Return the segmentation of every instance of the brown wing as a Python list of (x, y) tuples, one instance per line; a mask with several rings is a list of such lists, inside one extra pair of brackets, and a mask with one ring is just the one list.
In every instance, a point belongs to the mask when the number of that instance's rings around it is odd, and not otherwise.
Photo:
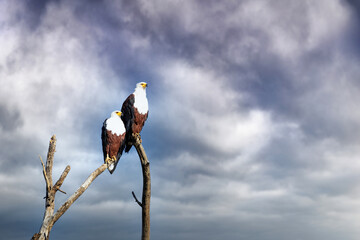
[(131, 130), (131, 126), (133, 122), (134, 118), (134, 104), (135, 98), (134, 94), (130, 94), (127, 98), (123, 103), (121, 110), (122, 113), (121, 118), (123, 122), (127, 133), (131, 136), (132, 134)]
[(107, 119), (103, 122), (101, 138), (102, 140), (102, 145), (104, 160), (104, 162), (108, 153), (109, 155), (109, 146), (107, 138), (106, 121)]
[(134, 94), (130, 94), (124, 102), (121, 109), (122, 115), (121, 114), (121, 119), (122, 119), (126, 130), (125, 145), (125, 152), (129, 152), (131, 145), (128, 143), (131, 142), (131, 138), (133, 131), (132, 132), (132, 127), (134, 120), (134, 106), (135, 98)]
[(148, 116), (148, 112), (145, 114), (140, 114), (137, 109), (137, 108), (134, 107), (134, 117), (131, 124), (130, 129), (126, 134), (127, 134), (125, 150), (125, 152), (129, 152), (132, 146), (133, 145), (129, 144), (128, 145), (129, 139), (131, 139), (132, 133), (140, 133), (143, 127)]

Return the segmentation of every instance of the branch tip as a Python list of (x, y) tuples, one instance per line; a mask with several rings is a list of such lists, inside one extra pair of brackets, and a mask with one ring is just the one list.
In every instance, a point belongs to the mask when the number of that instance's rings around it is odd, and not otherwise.
[(59, 188), (57, 190), (63, 193), (63, 194), (67, 194), (67, 193)]
[(39, 156), (43, 169), (43, 173), (46, 183), (47, 191), (50, 191), (51, 188), (50, 183), (48, 177), (46, 173), (46, 170), (45, 165), (40, 155)]
[(143, 207), (142, 203), (138, 200), (133, 190), (132, 193), (132, 194), (134, 198), (136, 203), (139, 203), (137, 204), (141, 207)]

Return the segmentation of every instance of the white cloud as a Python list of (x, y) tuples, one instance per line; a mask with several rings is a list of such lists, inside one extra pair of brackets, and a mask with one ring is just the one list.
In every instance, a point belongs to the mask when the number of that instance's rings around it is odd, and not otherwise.
[[(10, 112), (19, 111), (21, 120), (14, 131), (8, 132), (0, 127), (2, 146), (11, 146), (12, 149), (1, 148), (1, 164), (7, 168), (25, 166), (21, 171), (1, 172), (0, 176), (1, 188), (16, 189), (16, 185), (29, 187), (21, 194), (10, 192), (8, 202), (17, 199), (22, 202), (29, 200), (28, 194), (42, 204), (41, 196), (44, 192), (44, 182), (42, 178), (41, 167), (37, 154), (44, 152), (43, 159), (45, 159), (48, 142), (52, 134), (58, 135), (57, 151), (55, 155), (54, 174), (54, 182), (68, 163), (72, 168), (64, 185), (71, 186), (80, 184), (91, 171), (95, 170), (102, 162), (100, 134), (102, 123), (114, 107), (121, 108), (121, 99), (125, 96), (124, 89), (119, 88), (119, 82), (123, 80), (113, 72), (105, 58), (100, 57), (97, 53), (96, 42), (90, 37), (92, 33), (87, 25), (77, 20), (73, 9), (67, 4), (49, 4), (37, 28), (33, 31), (28, 29), (26, 23), (21, 21), (12, 21), (13, 14), (26, 14), (22, 4), (7, 1), (0, 4), (8, 5), (6, 14), (1, 16), (0, 30), (1, 34), (0, 43), (3, 47), (0, 51), (0, 79), (2, 86), (0, 90), (0, 102), (4, 103)], [(97, 139), (89, 139), (90, 134), (84, 124), (90, 121), (95, 121), (96, 130), (99, 134)], [(87, 141), (98, 141), (99, 149), (87, 148)], [(33, 154), (24, 156), (26, 152)], [(33, 149), (35, 144), (40, 145)], [(32, 152), (44, 149), (40, 152)]]
[[(158, 234), (161, 224), (173, 224), (175, 231), (187, 226), (192, 237), (198, 230), (209, 230), (210, 218), (221, 236), (243, 232), (254, 239), (272, 239), (284, 239), (284, 232), (297, 235), (308, 234), (308, 239), (320, 239), (330, 236), (339, 219), (344, 222), (336, 230), (351, 239), (356, 239), (359, 227), (353, 220), (359, 216), (359, 207), (356, 201), (360, 192), (357, 184), (360, 167), (357, 163), (359, 118), (356, 104), (358, 99), (358, 62), (347, 58), (339, 49), (330, 49), (329, 59), (319, 58), (310, 65), (307, 54), (312, 51), (323, 50), (322, 45), (337, 38), (345, 25), (349, 24), (348, 12), (339, 1), (278, 1), (274, 4), (262, 1), (225, 2), (221, 5), (214, 2), (206, 6), (194, 1), (182, 2), (144, 1), (127, 9), (125, 3), (109, 3), (114, 23), (110, 36), (130, 48), (125, 61), (131, 63), (133, 53), (143, 65), (150, 64), (159, 80), (157, 84), (159, 95), (148, 95), (151, 99), (149, 124), (164, 129), (173, 137), (187, 140), (171, 158), (163, 157), (157, 162), (157, 155), (162, 149), (153, 149), (153, 183), (152, 216), (158, 228), (153, 234)], [(48, 139), (54, 133), (58, 134), (58, 149), (54, 174), (56, 179), (67, 163), (73, 167), (63, 187), (70, 193), (101, 163), (100, 139), (83, 140), (79, 133), (87, 135), (91, 128), (83, 122), (99, 114), (102, 121), (109, 112), (103, 113), (104, 106), (111, 107), (129, 93), (119, 87), (118, 78), (105, 58), (107, 51), (99, 55), (98, 41), (109, 35), (106, 28), (89, 25), (76, 16), (72, 1), (48, 4), (35, 31), (29, 31), (24, 22), (17, 22), (13, 16), (26, 10), (21, 5), (8, 1), (0, 3), (0, 45), (5, 46), (0, 51), (0, 101), (6, 104), (6, 110), (20, 112), (21, 120), (14, 132), (0, 130), (6, 148), (18, 139), (33, 143), (42, 142), (45, 152)], [(140, 172), (128, 167), (134, 154), (122, 159), (125, 166), (117, 170), (117, 175), (102, 175), (70, 212), (84, 214), (91, 207), (100, 219), (131, 219), (137, 206), (132, 199), (116, 195), (134, 186), (140, 189)], [(294, 60), (284, 68), (277, 66), (286, 75), (283, 80), (291, 82), (297, 90), (287, 89), (285, 98), (296, 117), (281, 108), (251, 108), (260, 96), (233, 80), (248, 84), (242, 74), (257, 76), (259, 69), (243, 69), (248, 73), (223, 71), (232, 63), (238, 67), (251, 66), (258, 56), (271, 57)], [(0, 190), (8, 195), (1, 203), (12, 207), (44, 192), (40, 164), (36, 154), (23, 160), (35, 162), (11, 173), (0, 172)], [(189, 44), (195, 59), (187, 59), (187, 55), (170, 55), (185, 50), (177, 45), (183, 42)], [(16, 161), (19, 154), (2, 151), (1, 164), (9, 164), (9, 153)], [(100, 144), (97, 150), (84, 148), (84, 141), (96, 141)], [(19, 182), (23, 184), (20, 193), (13, 190)], [(258, 82), (271, 81), (273, 76), (266, 76)], [(270, 67), (277, 63), (264, 61), (260, 63)], [(157, 37), (161, 45), (161, 49), (155, 44)], [(100, 132), (101, 122), (96, 118), (98, 128)], [(219, 70), (219, 61), (226, 67)], [(172, 51), (166, 56), (169, 46)], [(27, 181), (28, 177), (37, 183)]]
[(107, 113), (101, 112), (102, 105), (116, 102), (120, 108), (120, 97), (125, 95), (118, 86), (118, 78), (109, 67), (106, 61), (97, 55), (95, 42), (85, 39), (90, 34), (89, 27), (76, 20), (73, 10), (66, 5), (49, 4), (46, 12), (42, 17), (41, 22), (36, 31), (29, 31), (22, 22), (12, 24), (1, 39), (1, 43), (11, 43), (13, 44), (1, 53), (1, 69), (0, 76), (3, 86), (0, 91), (1, 101), (18, 110), (23, 120), (23, 125), (16, 129), (21, 136), (35, 136), (39, 139), (47, 139), (54, 133), (62, 133), (69, 147), (74, 143), (80, 142), (79, 135), (74, 135), (74, 129), (82, 130), (79, 124), (95, 114), (102, 114), (101, 118), (105, 119)]
[[(270, 139), (272, 124), (270, 114), (266, 112), (256, 109), (248, 111), (240, 107), (246, 99), (246, 95), (236, 90), (231, 86), (226, 86), (226, 81), (212, 72), (204, 69), (193, 67), (181, 62), (176, 62), (165, 65), (160, 71), (160, 76), (163, 82), (165, 90), (164, 98), (167, 99), (161, 106), (162, 111), (168, 112), (166, 118), (158, 119), (160, 121), (172, 122), (170, 131), (177, 131), (182, 135), (204, 143), (209, 147), (228, 154), (240, 152), (255, 152), (263, 146)], [(163, 115), (154, 115), (159, 117)]]

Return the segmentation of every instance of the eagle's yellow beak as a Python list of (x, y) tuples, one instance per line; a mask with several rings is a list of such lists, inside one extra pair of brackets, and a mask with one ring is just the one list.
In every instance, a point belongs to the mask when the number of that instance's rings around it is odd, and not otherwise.
[(147, 83), (143, 83), (141, 84), (143, 88), (146, 88), (147, 87)]
[(122, 114), (122, 113), (123, 112), (119, 111), (115, 113), (119, 116), (123, 115)]

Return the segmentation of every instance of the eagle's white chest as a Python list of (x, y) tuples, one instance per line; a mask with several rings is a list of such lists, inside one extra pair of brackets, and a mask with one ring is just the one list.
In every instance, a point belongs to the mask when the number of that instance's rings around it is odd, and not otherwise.
[(110, 117), (110, 118), (106, 120), (106, 129), (119, 136), (124, 133), (125, 133), (125, 128), (123, 123), (120, 117), (116, 116), (117, 117)]
[(140, 114), (146, 114), (148, 111), (148, 101), (146, 97), (146, 93), (145, 90), (143, 90), (137, 91), (137, 89), (134, 93), (134, 108), (135, 106), (138, 110)]

